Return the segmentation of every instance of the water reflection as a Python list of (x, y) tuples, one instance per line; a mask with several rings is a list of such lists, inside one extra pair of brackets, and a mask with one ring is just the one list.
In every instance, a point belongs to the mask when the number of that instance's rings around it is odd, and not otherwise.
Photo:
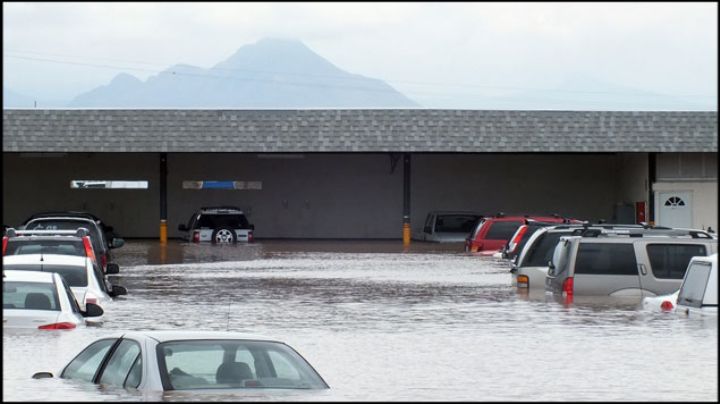
[[(125, 401), (176, 401), (489, 400), (714, 400), (717, 396), (717, 319), (691, 319), (642, 310), (638, 300), (578, 299), (568, 306), (543, 293), (519, 293), (512, 285), (506, 261), (467, 255), (446, 245), (421, 245), (404, 254), (399, 242), (319, 242), (279, 241), (226, 247), (169, 242), (165, 252), (152, 242), (130, 241), (115, 253), (122, 270), (115, 280), (130, 292), (107, 308), (103, 324), (69, 332), (12, 331), (3, 333), (4, 400)], [(333, 388), (322, 392), (282, 392), (252, 391), (234, 395), (167, 392), (135, 392), (84, 385), (61, 380), (32, 380), (29, 376), (38, 371), (56, 371), (88, 344), (99, 337), (144, 329), (192, 329), (244, 331), (275, 337), (297, 348)], [(680, 367), (684, 362), (693, 364), (687, 374), (654, 370)]]

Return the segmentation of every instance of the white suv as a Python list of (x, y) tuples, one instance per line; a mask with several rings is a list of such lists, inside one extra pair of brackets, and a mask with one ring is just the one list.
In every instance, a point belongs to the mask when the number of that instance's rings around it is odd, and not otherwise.
[(196, 242), (211, 242), (217, 244), (234, 244), (238, 242), (252, 242), (253, 238), (254, 225), (249, 223), (243, 211), (238, 208), (229, 206), (223, 206), (221, 207), (204, 207), (190, 217), (187, 225), (181, 223), (178, 227), (178, 230), (189, 233), (184, 237), (187, 241)]

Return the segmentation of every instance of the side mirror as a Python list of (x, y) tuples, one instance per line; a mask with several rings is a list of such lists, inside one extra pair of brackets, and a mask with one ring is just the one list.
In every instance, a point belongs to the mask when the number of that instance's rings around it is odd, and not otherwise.
[(38, 372), (34, 374), (33, 374), (32, 378), (35, 379), (39, 379), (52, 378), (54, 377), (52, 373), (48, 372)]
[(83, 317), (98, 317), (103, 315), (104, 311), (101, 306), (97, 305), (98, 304), (91, 303), (87, 302), (89, 303), (86, 303), (86, 310), (82, 313)]
[(112, 240), (111, 246), (109, 247), (114, 248), (118, 248), (123, 246), (124, 244), (124, 239), (115, 237)]
[(119, 272), (119, 265), (115, 263), (108, 263), (106, 269), (106, 274), (118, 274)]
[(181, 231), (189, 231), (188, 226), (187, 228), (186, 224), (179, 224), (178, 226), (178, 230)]
[(111, 290), (109, 294), (112, 297), (123, 295), (127, 295), (127, 290), (125, 287), (117, 285), (113, 285)]

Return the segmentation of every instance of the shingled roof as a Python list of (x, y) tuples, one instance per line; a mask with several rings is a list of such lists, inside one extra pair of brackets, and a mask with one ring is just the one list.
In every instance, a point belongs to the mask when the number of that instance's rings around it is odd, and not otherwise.
[(717, 112), (560, 111), (442, 110), (414, 109), (204, 110), (175, 109), (26, 110), (3, 110), (3, 152), (10, 152), (617, 152), (718, 152)]

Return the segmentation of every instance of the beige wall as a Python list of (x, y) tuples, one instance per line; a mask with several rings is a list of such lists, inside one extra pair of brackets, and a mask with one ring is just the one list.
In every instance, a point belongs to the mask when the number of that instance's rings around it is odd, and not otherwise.
[[(267, 159), (254, 154), (206, 153), (170, 154), (168, 158), (168, 228), (170, 237), (178, 237), (177, 225), (186, 222), (190, 214), (200, 206), (233, 205), (246, 209), (259, 237), (370, 238), (401, 238), (403, 165), (400, 158), (393, 173), (388, 153), (348, 154), (305, 154), (301, 159)], [(615, 203), (634, 200), (642, 194), (640, 178), (644, 175), (643, 155), (629, 156), (609, 154), (413, 154), (412, 159), (412, 231), (421, 231), (426, 213), (431, 210), (472, 210), (487, 213), (555, 213), (590, 220), (611, 219)], [(124, 237), (157, 237), (159, 232), (159, 153), (74, 153), (59, 157), (24, 157), (19, 153), (3, 153), (3, 224), (16, 225), (35, 211), (72, 209), (92, 211), (114, 227)], [(149, 180), (148, 190), (71, 190), (69, 184), (72, 179)], [(219, 180), (262, 181), (262, 190), (183, 190), (183, 180)]]
[[(716, 179), (715, 181), (704, 181), (700, 182), (684, 181), (668, 182), (670, 181), (658, 182), (653, 185), (654, 192), (675, 191), (688, 191), (692, 193), (692, 228), (705, 229), (709, 226), (716, 231), (718, 230), (718, 183)], [(662, 225), (661, 217), (657, 224)], [(656, 198), (656, 203), (660, 202)]]

